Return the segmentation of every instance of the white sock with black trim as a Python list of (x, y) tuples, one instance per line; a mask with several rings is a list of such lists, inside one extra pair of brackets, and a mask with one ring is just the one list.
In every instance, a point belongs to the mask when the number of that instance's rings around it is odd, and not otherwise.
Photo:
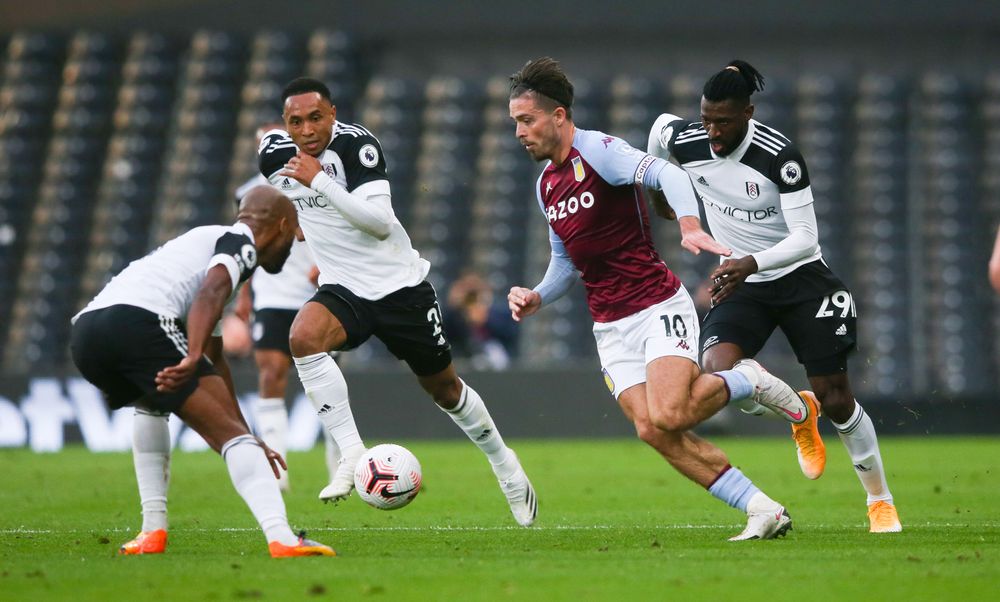
[(878, 501), (886, 501), (892, 504), (892, 496), (887, 485), (876, 434), (872, 421), (859, 403), (855, 400), (856, 408), (849, 420), (843, 424), (833, 423), (849, 453), (854, 468), (867, 494), (867, 505)]
[(220, 452), (227, 466), (233, 485), (250, 509), (263, 531), (268, 542), (277, 541), (285, 545), (296, 545), (298, 541), (287, 522), (286, 509), (278, 485), (263, 450), (252, 435), (247, 434), (236, 437), (223, 444)]
[(350, 456), (359, 452), (364, 446), (355, 422), (349, 400), (347, 384), (338, 365), (326, 352), (294, 358), (299, 377), (307, 396), (315, 407), (319, 418), (338, 446), (342, 456)]
[(459, 402), (453, 410), (443, 410), (466, 434), (469, 438), (488, 458), (492, 468), (498, 479), (503, 480), (510, 478), (517, 468), (516, 458), (505, 444), (480, 395), (462, 380), (463, 388)]
[(145, 532), (168, 528), (167, 515), (167, 492), (169, 483), (171, 444), (168, 422), (169, 416), (151, 413), (142, 409), (136, 409), (133, 421), (133, 443), (132, 448), (134, 464), (142, 509), (143, 522), (141, 530)]

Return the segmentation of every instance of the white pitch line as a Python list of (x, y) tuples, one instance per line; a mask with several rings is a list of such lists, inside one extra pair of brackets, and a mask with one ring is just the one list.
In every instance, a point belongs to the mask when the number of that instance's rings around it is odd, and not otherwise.
[[(739, 526), (738, 522), (733, 524), (703, 524), (637, 525), (567, 525), (537, 526), (526, 529), (521, 527), (507, 526), (484, 527), (478, 526), (397, 526), (389, 527), (373, 526), (351, 527), (314, 527), (307, 530), (311, 532), (410, 532), (429, 531), (452, 532), (493, 532), (514, 531), (521, 532), (544, 531), (555, 531), (666, 530), (732, 529)], [(131, 533), (136, 531), (136, 527), (119, 527), (99, 529), (38, 529), (26, 527), (0, 529), (0, 535), (14, 535), (18, 534), (45, 535), (116, 533)], [(1000, 525), (991, 523), (976, 524), (930, 523), (919, 524), (907, 523), (906, 529), (927, 528), (975, 527), (1000, 527)], [(258, 532), (259, 528), (241, 527), (224, 527), (219, 529), (199, 528), (177, 528), (181, 532)], [(866, 527), (868, 525), (858, 524), (807, 524), (808, 529), (850, 529)]]

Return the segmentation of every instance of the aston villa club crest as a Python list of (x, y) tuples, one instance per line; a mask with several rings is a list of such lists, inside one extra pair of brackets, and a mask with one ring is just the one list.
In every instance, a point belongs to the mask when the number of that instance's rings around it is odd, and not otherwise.
[(577, 156), (578, 157), (573, 157), (571, 162), (573, 167), (575, 180), (578, 182), (582, 182), (585, 177), (583, 162), (581, 157)]
[(754, 182), (746, 181), (746, 189), (749, 199), (757, 199), (760, 194), (760, 189), (758, 183)]

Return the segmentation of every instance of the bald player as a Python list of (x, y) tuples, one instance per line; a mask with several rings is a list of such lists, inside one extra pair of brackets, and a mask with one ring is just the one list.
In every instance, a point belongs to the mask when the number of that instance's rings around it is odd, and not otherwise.
[(167, 417), (172, 412), (200, 434), (225, 460), (234, 486), (263, 529), (272, 558), (336, 554), (331, 548), (292, 533), (276, 478), (285, 464), (283, 458), (251, 434), (238, 406), (229, 369), (223, 354), (219, 322), (224, 306), (259, 265), (272, 274), (282, 269), (294, 240), (302, 237), (292, 202), (272, 187), (260, 186), (249, 191), (241, 204), (236, 224), (229, 226), (205, 226), (194, 228), (127, 266), (72, 320), (71, 349), (73, 360), (83, 376), (102, 391), (111, 409), (135, 406), (133, 453), (143, 512), (143, 528), (137, 537), (120, 548), (122, 555), (164, 553), (167, 541), (166, 496), (169, 477), (170, 441)]

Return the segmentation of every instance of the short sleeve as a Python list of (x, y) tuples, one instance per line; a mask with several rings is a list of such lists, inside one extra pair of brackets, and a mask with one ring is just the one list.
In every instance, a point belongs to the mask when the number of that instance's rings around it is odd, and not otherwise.
[(779, 153), (772, 163), (772, 172), (769, 177), (778, 187), (779, 193), (783, 194), (800, 191), (810, 186), (808, 173), (804, 159), (798, 148), (793, 145), (786, 145)]
[(338, 136), (338, 140), (345, 139), (342, 147), (336, 149), (344, 165), (346, 184), (346, 189), (350, 192), (367, 183), (382, 180), (388, 180), (386, 161), (379, 141), (373, 136), (369, 134), (355, 136), (349, 135)]
[(216, 243), (213, 256), (209, 262), (206, 271), (217, 265), (224, 265), (228, 270), (232, 283), (234, 292), (239, 284), (249, 279), (257, 265), (258, 258), (256, 249), (252, 240), (246, 235), (233, 232), (227, 232), (218, 239)]
[(647, 143), (647, 152), (651, 155), (667, 160), (670, 158), (671, 152), (670, 146), (678, 131), (688, 122), (675, 115), (666, 113), (661, 115), (654, 121), (649, 133)]
[(264, 135), (258, 148), (259, 162), (259, 169), (262, 175), (268, 179), (278, 171), (282, 169), (287, 162), (298, 153), (298, 148), (284, 130), (270, 130)]
[(590, 164), (605, 181), (614, 186), (641, 183), (646, 172), (655, 163), (655, 158), (631, 146), (622, 139), (594, 131), (578, 131), (578, 136), (575, 142), (582, 158)]

